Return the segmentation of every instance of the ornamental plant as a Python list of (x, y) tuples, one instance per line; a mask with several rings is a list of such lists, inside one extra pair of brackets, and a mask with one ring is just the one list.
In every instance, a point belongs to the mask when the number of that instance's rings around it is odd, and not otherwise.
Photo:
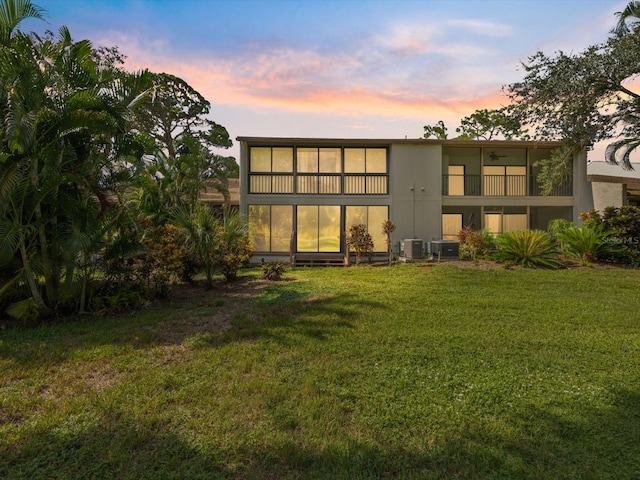
[(349, 229), (349, 233), (347, 237), (347, 244), (349, 248), (355, 252), (356, 258), (356, 265), (359, 265), (363, 254), (373, 252), (374, 243), (371, 236), (367, 231), (366, 225), (362, 224), (354, 224)]
[(396, 226), (392, 221), (387, 219), (383, 222), (382, 227), (382, 231), (385, 236), (387, 247), (388, 263), (391, 267), (393, 258), (392, 256), (392, 252), (391, 235), (394, 230), (395, 232)]
[(584, 227), (569, 227), (562, 232), (557, 234), (558, 239), (562, 242), (564, 252), (571, 256), (580, 258), (581, 262), (595, 262), (599, 260), (604, 260), (616, 257), (624, 252), (624, 246), (616, 242), (614, 237), (607, 231), (603, 225), (599, 225), (594, 227), (582, 226)]
[(546, 232), (539, 230), (526, 230), (522, 231), (503, 232), (496, 239), (496, 244), (498, 249), (495, 255), (496, 260), (510, 264), (516, 264), (528, 267), (559, 268), (560, 264), (557, 249), (550, 237)]
[(262, 265), (262, 278), (267, 280), (274, 281), (278, 281), (282, 279), (282, 275), (286, 272), (286, 267), (283, 263), (279, 262), (270, 262)]
[(458, 238), (460, 245), (459, 256), (461, 260), (474, 260), (479, 256), (487, 256), (495, 246), (495, 240), (490, 231), (486, 229), (478, 230), (474, 230), (470, 227), (464, 227), (458, 234)]
[(635, 266), (640, 266), (640, 207), (628, 206), (618, 207), (609, 207), (600, 212), (593, 210), (580, 214), (580, 218), (583, 222), (585, 226), (590, 227), (602, 226), (609, 234), (607, 241), (621, 247), (615, 254), (601, 259), (609, 261), (616, 261)]
[(249, 260), (253, 254), (253, 249), (248, 230), (248, 225), (244, 217), (237, 213), (225, 213), (221, 222), (217, 224), (215, 236), (217, 240), (209, 253), (213, 264), (224, 276), (227, 281), (235, 279), (240, 268), (248, 264)]

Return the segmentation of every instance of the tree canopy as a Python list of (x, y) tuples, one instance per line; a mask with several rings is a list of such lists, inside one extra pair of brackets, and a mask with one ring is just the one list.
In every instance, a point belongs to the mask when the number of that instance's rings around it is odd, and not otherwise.
[[(487, 140), (504, 139), (508, 140), (515, 139), (528, 139), (528, 136), (522, 125), (520, 118), (513, 112), (511, 107), (502, 107), (498, 109), (483, 109), (477, 110), (470, 115), (461, 119), (459, 128), (458, 126), (455, 131), (460, 135), (454, 138), (461, 140)], [(424, 126), (424, 138), (447, 139), (448, 133), (448, 129), (442, 120), (433, 125), (428, 125)]]
[(630, 155), (640, 144), (640, 95), (635, 89), (632, 82), (640, 73), (640, 31), (637, 27), (640, 2), (635, 1), (628, 4), (624, 11), (617, 13), (618, 23), (606, 40), (591, 46), (576, 54), (559, 51), (553, 57), (540, 52), (534, 53), (523, 65), (525, 75), (522, 81), (503, 87), (513, 104), (513, 113), (533, 126), (533, 139), (561, 139), (574, 151), (591, 148), (595, 142), (610, 141), (605, 157), (608, 162), (621, 165), (626, 169), (631, 169)]
[[(217, 155), (213, 149), (232, 146), (227, 129), (208, 118), (211, 104), (183, 80), (167, 73), (127, 72), (122, 66), (124, 57), (115, 46), (95, 48), (88, 40), (75, 41), (66, 27), (42, 35), (21, 32), (19, 25), (27, 18), (43, 19), (45, 11), (28, 0), (0, 0), (0, 311), (21, 319), (113, 305), (126, 304), (130, 298), (149, 293), (149, 285), (162, 283), (177, 272), (168, 272), (167, 265), (185, 264), (195, 254), (210, 255), (225, 275), (231, 275), (250, 254), (250, 246), (226, 235), (232, 220), (240, 225), (243, 219), (216, 219), (211, 252), (183, 252), (187, 233), (177, 228), (165, 228), (174, 205), (193, 211), (200, 207), (197, 199), (207, 180), (214, 180), (213, 186), (224, 191), (226, 177), (238, 170), (234, 158)], [(149, 203), (129, 201), (138, 191)], [(149, 211), (163, 212), (152, 220)]]

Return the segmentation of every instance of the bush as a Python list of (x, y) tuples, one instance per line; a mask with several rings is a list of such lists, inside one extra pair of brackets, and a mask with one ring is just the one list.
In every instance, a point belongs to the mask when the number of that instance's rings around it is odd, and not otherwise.
[(460, 243), (459, 258), (462, 260), (474, 260), (480, 256), (487, 256), (495, 246), (495, 240), (490, 231), (486, 229), (478, 230), (474, 230), (469, 227), (464, 227), (458, 234), (458, 239)]
[(171, 285), (176, 284), (183, 280), (192, 280), (197, 264), (194, 255), (190, 253), (186, 245), (186, 233), (184, 229), (170, 224), (165, 224), (151, 230), (143, 243), (146, 248), (146, 255), (139, 261), (134, 264), (139, 275), (146, 280), (147, 287), (152, 290), (155, 296), (163, 297), (167, 295)]
[(498, 261), (530, 267), (558, 268), (560, 265), (557, 249), (550, 237), (546, 232), (539, 230), (525, 230), (521, 231), (506, 232), (499, 235), (496, 239), (496, 244), (498, 247), (495, 257)]
[(225, 214), (221, 223), (217, 223), (215, 227), (215, 235), (216, 241), (209, 253), (212, 259), (213, 266), (219, 270), (224, 276), (227, 281), (235, 279), (240, 268), (248, 263), (253, 253), (253, 247), (249, 236), (247, 223), (242, 215), (236, 213)]
[(359, 265), (362, 255), (366, 253), (372, 254), (374, 246), (371, 235), (367, 231), (366, 225), (362, 224), (354, 224), (349, 229), (349, 233), (347, 237), (347, 244), (349, 248), (355, 251), (356, 257), (356, 265)]
[(560, 234), (566, 230), (571, 227), (575, 227), (574, 223), (568, 220), (559, 218), (560, 219), (555, 219), (550, 221), (548, 225), (547, 230), (550, 236), (555, 240), (558, 238), (558, 234)]
[(273, 281), (277, 281), (281, 280), (282, 276), (286, 271), (286, 267), (283, 263), (279, 262), (270, 262), (262, 265), (262, 278)]
[(562, 232), (557, 234), (558, 239), (562, 242), (563, 251), (569, 255), (580, 258), (582, 262), (593, 262), (614, 257), (623, 252), (623, 247), (609, 240), (610, 233), (606, 231), (602, 225), (594, 227), (571, 227), (567, 228)]
[(593, 210), (580, 214), (580, 218), (586, 227), (602, 227), (608, 234), (608, 242), (615, 244), (621, 247), (616, 253), (601, 259), (609, 261), (615, 261), (635, 266), (640, 266), (640, 208), (633, 206), (625, 206), (621, 207), (606, 207), (602, 213)]
[(227, 281), (235, 279), (240, 268), (247, 264), (253, 253), (253, 248), (248, 233), (227, 238), (221, 234), (221, 241), (212, 248), (211, 255), (213, 259), (213, 264), (224, 276)]

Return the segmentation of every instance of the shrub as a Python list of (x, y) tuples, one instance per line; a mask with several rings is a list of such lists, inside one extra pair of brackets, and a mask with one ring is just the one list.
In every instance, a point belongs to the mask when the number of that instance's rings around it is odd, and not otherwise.
[(194, 256), (186, 246), (186, 233), (184, 229), (170, 224), (166, 224), (152, 229), (143, 243), (146, 248), (146, 254), (144, 258), (134, 264), (138, 273), (146, 280), (147, 287), (153, 290), (154, 294), (161, 297), (166, 296), (171, 285), (176, 284), (183, 280), (191, 280), (194, 274), (197, 263)]
[(601, 259), (611, 261), (616, 261), (635, 266), (640, 266), (640, 208), (633, 206), (625, 206), (621, 207), (606, 207), (602, 213), (593, 210), (580, 214), (581, 219), (587, 227), (596, 227), (600, 226), (609, 234), (607, 242), (615, 244), (621, 247), (618, 251), (610, 256)]
[(615, 242), (610, 241), (610, 233), (606, 231), (604, 227), (601, 225), (594, 227), (569, 227), (562, 232), (557, 234), (558, 238), (562, 243), (564, 252), (571, 256), (578, 257), (584, 262), (592, 262), (614, 257), (623, 251), (623, 247)]
[(277, 281), (281, 280), (282, 276), (286, 271), (286, 267), (283, 263), (279, 262), (270, 262), (262, 265), (262, 278), (273, 281)]
[(474, 230), (469, 227), (464, 227), (458, 234), (458, 238), (460, 245), (459, 256), (461, 260), (474, 260), (479, 256), (486, 256), (495, 246), (495, 240), (490, 231), (486, 229), (478, 230)]
[(560, 234), (566, 230), (571, 227), (575, 227), (574, 223), (568, 220), (559, 218), (560, 219), (555, 219), (550, 221), (548, 225), (547, 230), (552, 239), (557, 239), (559, 234)]
[(391, 267), (393, 258), (392, 254), (391, 235), (394, 230), (395, 232), (396, 226), (392, 221), (387, 219), (383, 222), (382, 227), (382, 231), (385, 236), (386, 240), (387, 247), (388, 263)]
[(499, 235), (496, 239), (496, 243), (498, 250), (495, 255), (498, 261), (518, 264), (527, 267), (535, 267), (558, 268), (560, 264), (556, 247), (547, 233), (540, 230), (526, 230), (520, 231), (506, 232)]
[(359, 265), (363, 254), (373, 252), (374, 243), (371, 236), (367, 231), (366, 225), (362, 224), (354, 224), (349, 229), (349, 233), (347, 237), (347, 245), (356, 253), (356, 265)]
[(217, 223), (215, 236), (217, 240), (210, 251), (210, 255), (213, 261), (213, 265), (222, 273), (227, 281), (235, 279), (240, 268), (246, 265), (253, 254), (253, 247), (249, 236), (247, 223), (241, 215), (237, 213), (225, 214), (222, 223)]

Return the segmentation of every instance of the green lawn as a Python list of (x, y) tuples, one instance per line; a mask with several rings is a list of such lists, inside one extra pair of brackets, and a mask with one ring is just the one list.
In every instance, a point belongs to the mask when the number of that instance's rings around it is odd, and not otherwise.
[(537, 270), (487, 270), (449, 266), (400, 265), (389, 267), (292, 269), (285, 274), (286, 281), (266, 284), (255, 270), (246, 271), (236, 284), (193, 295), (183, 294), (143, 312), (116, 318), (84, 317), (61, 324), (0, 331), (0, 479), (171, 478), (298, 479), (489, 479), (632, 479), (640, 476), (640, 271), (611, 269)]

